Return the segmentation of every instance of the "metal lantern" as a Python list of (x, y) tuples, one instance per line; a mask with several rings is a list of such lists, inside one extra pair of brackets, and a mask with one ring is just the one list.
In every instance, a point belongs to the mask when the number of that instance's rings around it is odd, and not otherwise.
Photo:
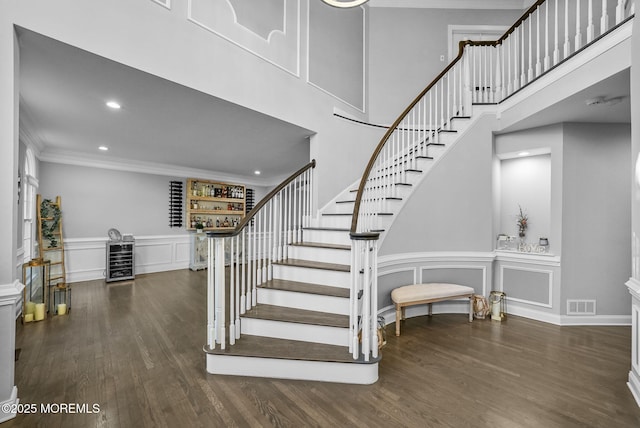
[(50, 273), (50, 260), (34, 259), (22, 265), (23, 275), (23, 283), (25, 286), (23, 293), (22, 322), (40, 321), (45, 317), (48, 300)]
[(506, 293), (499, 291), (491, 291), (489, 298), (489, 303), (491, 310), (491, 320), (503, 321), (506, 317)]
[(64, 315), (71, 310), (71, 284), (62, 283), (58, 283), (51, 287), (50, 290), (51, 295), (49, 299), (52, 307), (49, 310), (57, 315)]

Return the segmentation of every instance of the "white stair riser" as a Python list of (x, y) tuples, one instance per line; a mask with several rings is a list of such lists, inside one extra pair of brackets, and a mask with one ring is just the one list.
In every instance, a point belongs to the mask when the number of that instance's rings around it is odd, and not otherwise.
[(257, 303), (263, 304), (307, 310), (346, 315), (349, 315), (349, 299), (347, 298), (289, 291), (263, 288), (258, 290)]
[(340, 363), (334, 362), (293, 360), (270, 358), (246, 357), (240, 356), (207, 354), (206, 361), (207, 373), (214, 374), (289, 379), (321, 381), (351, 384), (361, 384), (366, 385), (375, 383), (378, 378), (378, 363), (368, 364)]
[(349, 347), (349, 330), (346, 326), (345, 328), (313, 325), (280, 321), (249, 318), (243, 318), (241, 321), (241, 334), (299, 341)]
[(320, 227), (349, 229), (351, 226), (352, 215), (322, 215), (320, 221)]
[(325, 243), (329, 244), (346, 245), (351, 245), (351, 240), (348, 231), (337, 231), (323, 230), (307, 229), (303, 231), (303, 237), (304, 241), (308, 242)]
[[(388, 230), (394, 216), (392, 215), (382, 215), (375, 218), (375, 224), (371, 225), (372, 229), (377, 230)], [(344, 227), (345, 219), (340, 217), (332, 216), (323, 216), (322, 223), (322, 227)]]
[(306, 282), (323, 285), (345, 288), (350, 288), (350, 273), (337, 271), (280, 265), (273, 265), (273, 278), (302, 282)]
[[(326, 213), (333, 213), (352, 214), (354, 207), (354, 203), (343, 203), (341, 204), (336, 204), (328, 209), (327, 209)], [(382, 212), (390, 212), (397, 213), (401, 206), (402, 201), (398, 200), (386, 200), (382, 202)]]
[(290, 246), (288, 252), (290, 258), (305, 260), (312, 260), (321, 262), (341, 264), (349, 265), (351, 262), (351, 257), (350, 250), (321, 248), (316, 247), (294, 246)]

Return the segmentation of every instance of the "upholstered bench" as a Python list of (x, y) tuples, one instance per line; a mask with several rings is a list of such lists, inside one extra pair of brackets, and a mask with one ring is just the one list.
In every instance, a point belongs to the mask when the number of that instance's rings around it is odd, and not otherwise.
[(424, 304), (428, 304), (429, 316), (432, 316), (432, 303), (454, 299), (469, 298), (469, 322), (473, 322), (473, 303), (474, 289), (470, 287), (455, 284), (441, 283), (428, 283), (426, 284), (418, 284), (403, 286), (392, 290), (391, 297), (395, 305), (396, 313), (396, 336), (400, 336), (400, 322), (405, 319), (405, 307), (410, 306)]

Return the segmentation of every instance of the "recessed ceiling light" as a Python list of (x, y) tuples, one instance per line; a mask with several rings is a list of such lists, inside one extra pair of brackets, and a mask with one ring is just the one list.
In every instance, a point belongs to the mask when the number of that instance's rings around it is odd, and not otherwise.
[(526, 151), (523, 151), (518, 153), (518, 156), (522, 157), (530, 155), (530, 153)]
[(261, 171), (257, 170), (255, 170), (254, 173), (256, 175), (260, 175), (261, 173)]
[(98, 147), (99, 150), (103, 151), (107, 151), (110, 149), (106, 146), (102, 145)]
[(120, 109), (121, 107), (121, 106), (118, 102), (114, 101), (110, 101), (106, 102), (106, 104), (109, 108), (114, 109)]

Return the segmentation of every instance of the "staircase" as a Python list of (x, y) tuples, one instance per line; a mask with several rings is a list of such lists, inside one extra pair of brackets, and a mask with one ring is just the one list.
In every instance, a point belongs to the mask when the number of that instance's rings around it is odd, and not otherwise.
[[(374, 152), (362, 178), (347, 188), (317, 212), (312, 210), (314, 161), (296, 172), (262, 200), (232, 232), (209, 232), (208, 307), (206, 366), (208, 373), (364, 384), (376, 383), (380, 358), (377, 343), (377, 248), (413, 191), (464, 134), (472, 131), (474, 123), (486, 112), (495, 112), (498, 104), (586, 47), (576, 35), (573, 50), (568, 37), (568, 1), (563, 12), (549, 7), (550, 1), (539, 0), (496, 42), (461, 42), (459, 55), (407, 108), (391, 126)], [(577, 34), (587, 31), (587, 44), (597, 41), (617, 27), (608, 28), (608, 10), (604, 2), (599, 38), (593, 28), (593, 10), (589, 9), (588, 22), (580, 22), (580, 2), (576, 2)], [(614, 12), (616, 26), (622, 25), (633, 16), (633, 5), (618, 1)], [(547, 21), (555, 24), (555, 40), (547, 24), (545, 37), (533, 37), (533, 26)], [(564, 57), (559, 52), (558, 22), (565, 23)], [(230, 265), (225, 267), (225, 241), (230, 241)]]
[(272, 278), (256, 286), (257, 292), (257, 304), (240, 316), (240, 338), (236, 344), (225, 349), (205, 347), (206, 355), (208, 373), (325, 381), (358, 384), (372, 384), (378, 379), (378, 358), (365, 362), (363, 358), (353, 359), (349, 349), (350, 264), (351, 248), (347, 229), (308, 227), (302, 230), (303, 241), (287, 245), (288, 258), (272, 262)]
[[(378, 357), (365, 361), (363, 356), (354, 359), (349, 349), (350, 334), (349, 327), (352, 243), (349, 235), (358, 183), (354, 183), (342, 192), (320, 212), (318, 219), (301, 228), (301, 240), (287, 244), (282, 259), (271, 263), (271, 278), (257, 285), (256, 305), (240, 315), (240, 337), (235, 344), (224, 349), (206, 346), (208, 373), (326, 381), (356, 384), (370, 384), (378, 379)], [(440, 131), (437, 142), (424, 141), (424, 154), (411, 161), (405, 156), (399, 156), (390, 167), (402, 173), (406, 181), (387, 187), (385, 211), (380, 213), (380, 233), (390, 227), (393, 220), (418, 184), (449, 150), (472, 122), (471, 117), (457, 117), (451, 122), (455, 124), (450, 130)]]

